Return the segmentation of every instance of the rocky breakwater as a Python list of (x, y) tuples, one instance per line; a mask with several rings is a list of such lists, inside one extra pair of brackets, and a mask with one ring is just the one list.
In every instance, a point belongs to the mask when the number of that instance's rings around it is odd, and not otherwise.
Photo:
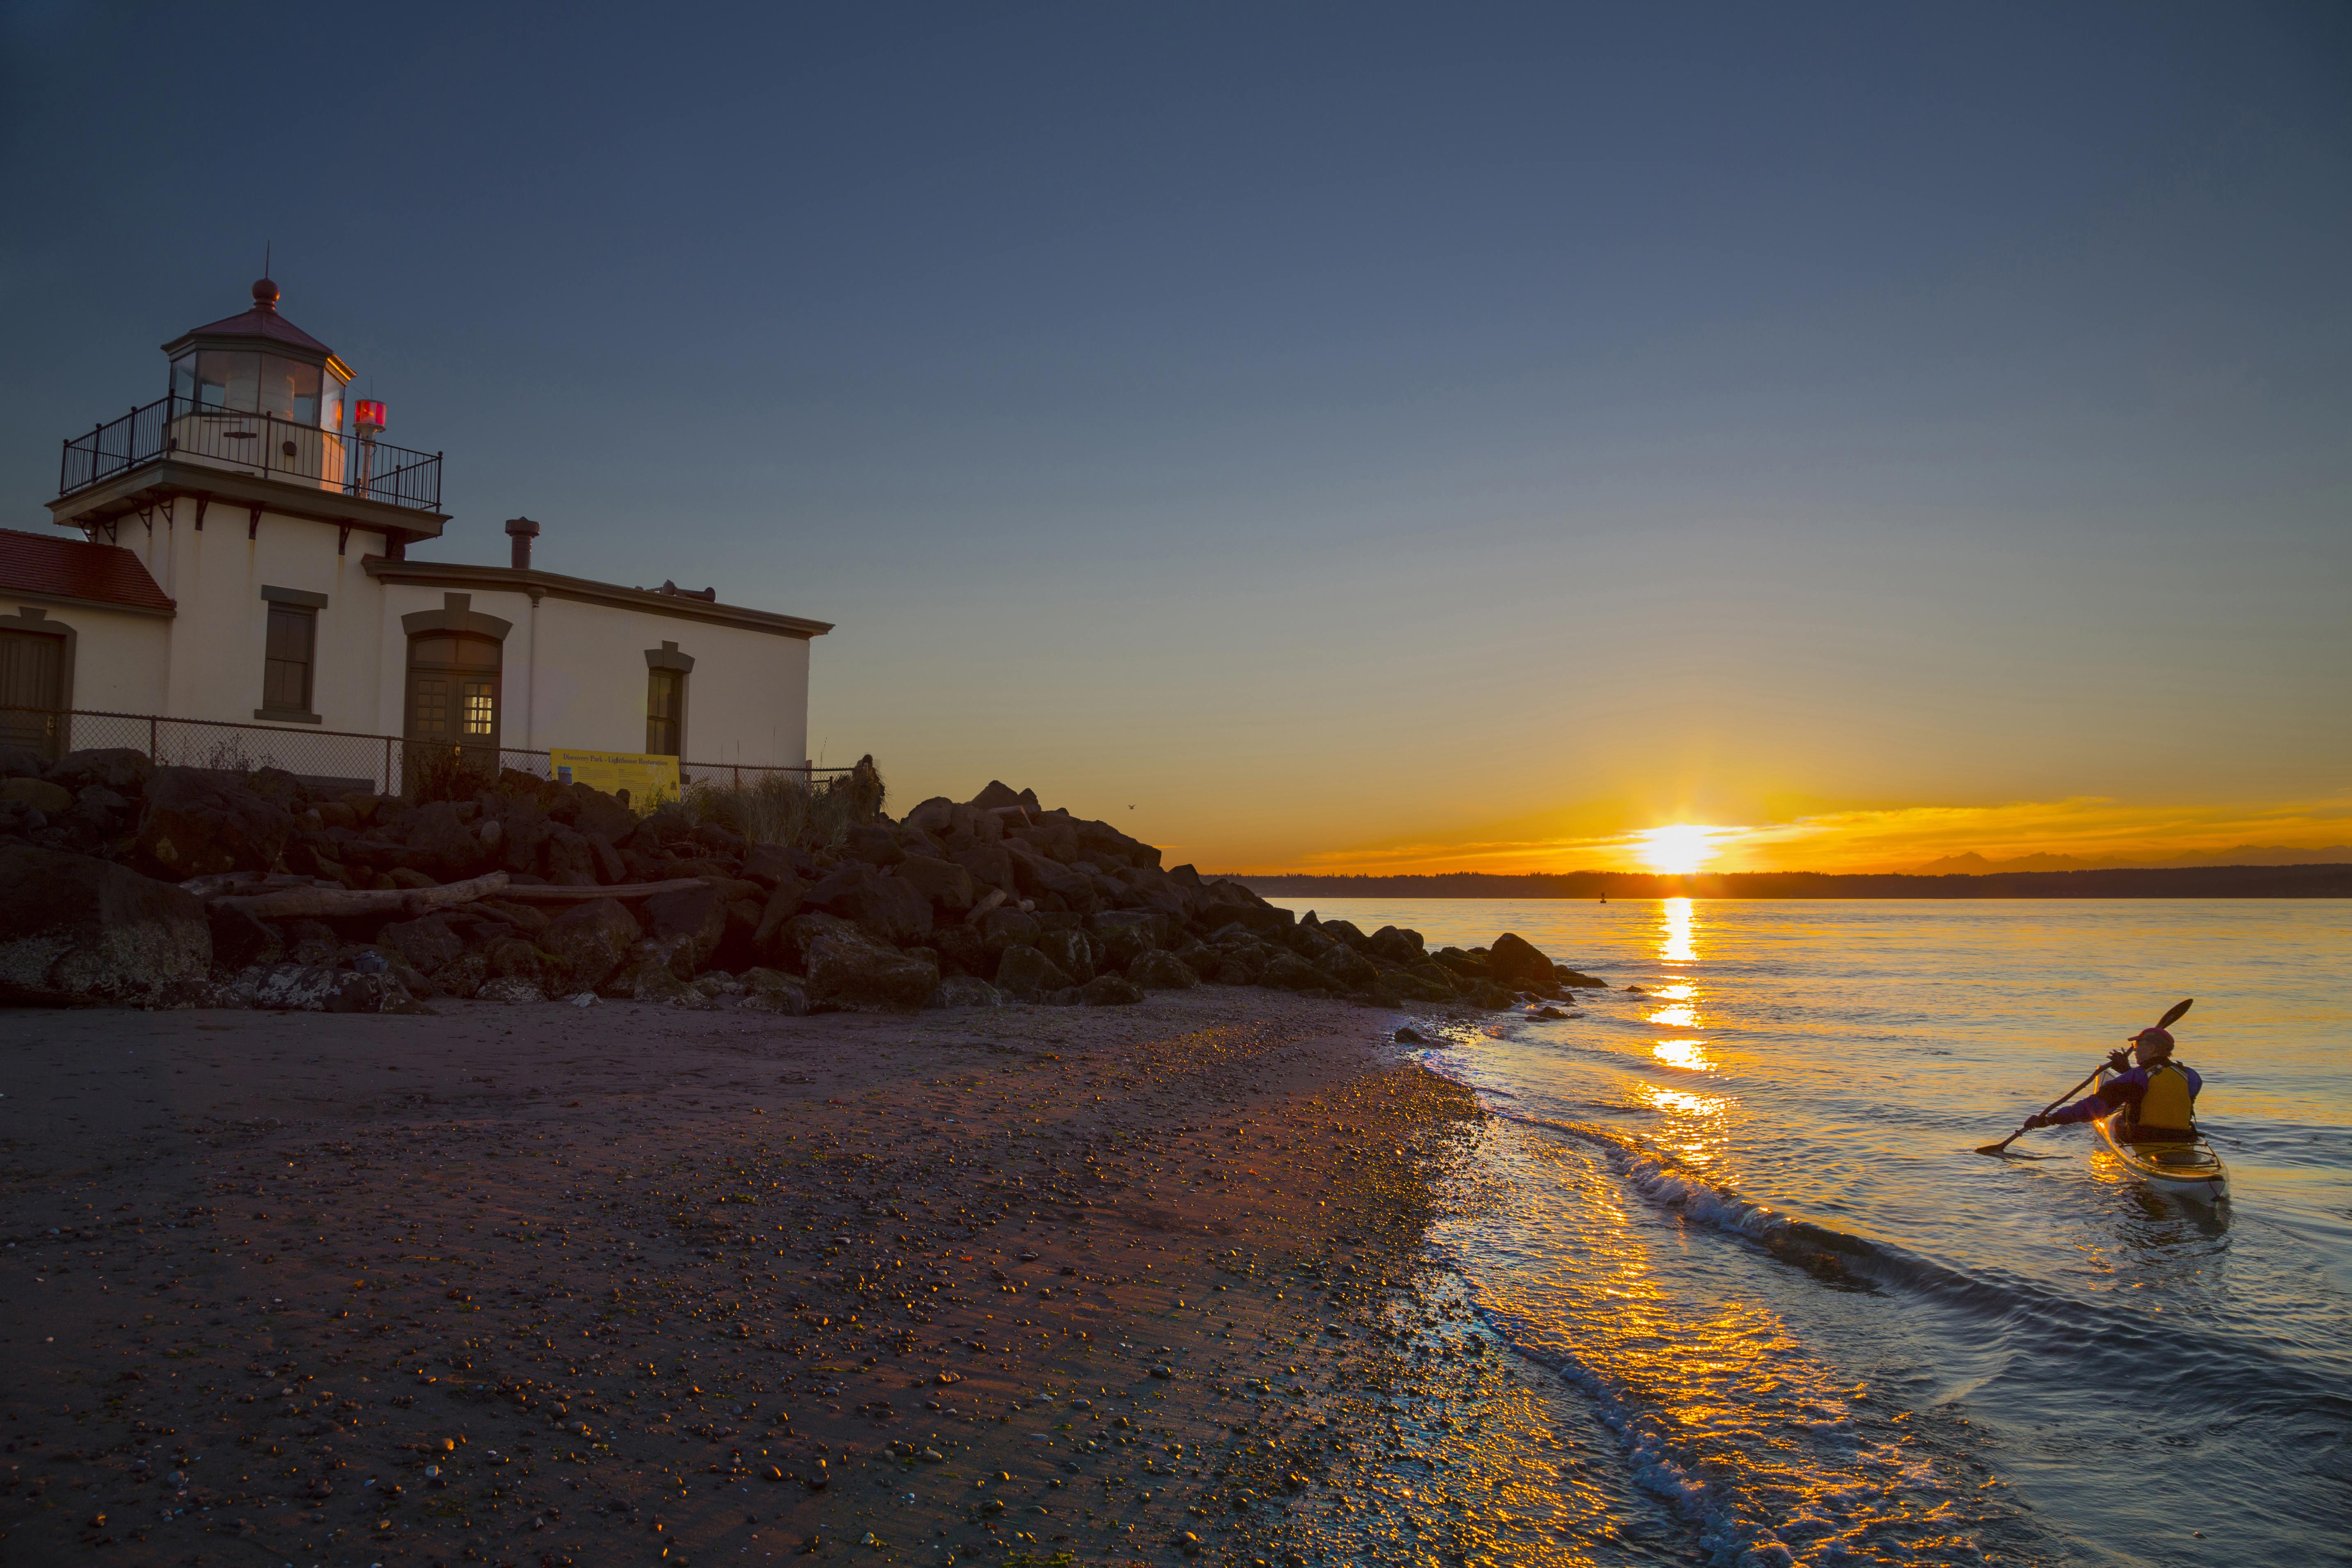
[(801, 1014), (811, 1010), (1134, 1004), (1152, 990), (1250, 984), (1378, 1003), (1499, 1008), (1601, 985), (1507, 934), (1485, 949), (1429, 951), (1417, 932), (1296, 917), (1238, 884), (1162, 865), (1160, 849), (995, 782), (971, 801), (925, 800), (896, 823), (881, 814), (800, 830), (792, 843), (753, 842), (730, 824), (730, 795), (713, 791), (641, 816), (599, 791), (507, 771), (467, 798), (423, 802), (334, 789), (280, 772), (153, 768), (139, 752), (103, 750), (46, 763), (29, 752), (0, 751), (0, 1001), (414, 1010), (440, 995), (514, 1003), (622, 999)]

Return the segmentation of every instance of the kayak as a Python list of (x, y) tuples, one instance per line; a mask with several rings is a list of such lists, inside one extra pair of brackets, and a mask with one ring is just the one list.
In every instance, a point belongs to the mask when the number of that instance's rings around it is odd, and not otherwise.
[(2227, 1199), (2227, 1172), (2223, 1162), (2201, 1136), (2180, 1142), (2128, 1142), (2117, 1136), (2121, 1112), (2094, 1121), (2101, 1141), (2127, 1171), (2158, 1190), (2205, 1202), (2218, 1202)]

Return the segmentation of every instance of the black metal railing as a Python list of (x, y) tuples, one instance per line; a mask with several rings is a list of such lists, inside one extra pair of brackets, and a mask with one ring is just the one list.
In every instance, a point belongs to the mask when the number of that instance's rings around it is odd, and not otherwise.
[[(144, 752), (155, 765), (192, 766), (248, 773), (266, 767), (279, 769), (310, 783), (391, 795), (405, 795), (454, 766), (490, 778), (500, 769), (513, 769), (544, 778), (552, 776), (548, 751), (454, 744), (360, 732), (113, 712), (0, 706), (0, 749), (24, 746), (53, 763), (72, 751), (122, 747)], [(780, 775), (812, 789), (852, 769), (681, 762), (681, 783), (744, 785)]]
[(423, 453), (264, 413), (232, 411), (173, 395), (143, 406), (63, 443), (59, 496), (68, 496), (124, 472), (171, 457), (238, 472), (317, 484), (322, 489), (409, 509), (439, 510), (442, 455)]

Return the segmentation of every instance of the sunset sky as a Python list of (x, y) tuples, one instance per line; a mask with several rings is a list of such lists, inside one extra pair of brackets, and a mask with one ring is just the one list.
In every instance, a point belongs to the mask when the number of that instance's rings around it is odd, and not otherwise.
[(502, 562), (504, 518), (541, 519), (541, 565), (625, 583), (677, 582), (840, 625), (816, 646), (811, 749), (834, 764), (876, 754), (899, 805), (1003, 779), (1221, 870), (1641, 868), (1648, 829), (1704, 824), (1716, 868), (1901, 867), (1959, 851), (2158, 857), (2207, 847), (2352, 843), (2352, 13), (2336, 5), (851, 7), (827, 11), (334, 7), (238, 13), (33, 4), (0, 14), (0, 281), (12, 327), (0, 411), (5, 526), (45, 531), (61, 437), (163, 392), (163, 340), (241, 307), (269, 242), (286, 316), (339, 350), (406, 446), (446, 450), (447, 558)]

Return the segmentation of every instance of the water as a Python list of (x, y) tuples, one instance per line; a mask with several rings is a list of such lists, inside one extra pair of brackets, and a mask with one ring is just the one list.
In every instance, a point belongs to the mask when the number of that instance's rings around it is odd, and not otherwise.
[[(1627, 1534), (1560, 1561), (1808, 1563), (2020, 1562), (2116, 1564), (2352, 1563), (2352, 906), (2315, 900), (1631, 902), (1293, 900), (1361, 926), (1409, 925), (1435, 945), (1480, 945), (1506, 929), (1619, 988), (1583, 1000), (1576, 1018), (1463, 1028), (1427, 1055), (1432, 1068), (1477, 1088), (1499, 1119), (1438, 1243), (1488, 1321), (1609, 1436)], [(2231, 1200), (2217, 1208), (2157, 1194), (2120, 1172), (2085, 1128), (2027, 1133), (2019, 1163), (1975, 1155), (2186, 994), (2179, 1054), (2206, 1077), (2199, 1117), (2231, 1166)]]

